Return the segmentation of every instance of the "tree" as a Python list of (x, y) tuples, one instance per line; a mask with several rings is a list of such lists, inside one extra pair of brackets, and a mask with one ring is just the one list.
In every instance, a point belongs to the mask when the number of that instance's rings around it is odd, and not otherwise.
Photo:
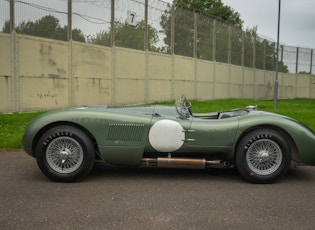
[(243, 22), (241, 18), (240, 19), (240, 14), (233, 9), (229, 6), (225, 5), (220, 1), (222, 0), (174, 0), (174, 5), (186, 9), (196, 12), (197, 12), (214, 17), (229, 24), (231, 24), (238, 27), (238, 28), (242, 28)]
[[(198, 44), (197, 57), (210, 60), (212, 56), (212, 50), (208, 47), (212, 47), (213, 42), (212, 38), (213, 31), (210, 30), (213, 28), (213, 19), (217, 19), (231, 24), (238, 28), (242, 28), (243, 21), (241, 19), (239, 13), (235, 12), (231, 7), (225, 5), (219, 0), (174, 0), (174, 13), (170, 6), (162, 16), (161, 19), (160, 24), (163, 29), (166, 36), (163, 41), (167, 46), (167, 50), (170, 51), (171, 47), (171, 24), (172, 16), (175, 17), (174, 50), (176, 54), (187, 56), (193, 56), (194, 38), (194, 13), (197, 12), (199, 17), (197, 22), (198, 30), (197, 38)], [(224, 37), (221, 31), (221, 37)]]
[[(174, 53), (180, 55), (192, 57), (196, 56), (198, 59), (214, 60), (227, 63), (230, 61), (233, 64), (259, 68), (260, 69), (275, 70), (276, 51), (274, 44), (270, 44), (266, 40), (261, 41), (257, 34), (257, 26), (243, 32), (243, 21), (240, 17), (239, 13), (234, 11), (231, 7), (225, 5), (219, 0), (174, 0), (173, 12), (170, 5), (161, 18), (160, 24), (163, 29), (166, 36), (163, 41), (166, 45), (165, 49), (170, 53), (172, 48), (171, 27), (172, 18), (174, 15)], [(288, 72), (288, 67), (281, 61), (278, 68), (283, 72)], [(254, 46), (255, 48), (255, 60), (254, 57)]]
[[(53, 16), (49, 15), (45, 16), (40, 19), (35, 21), (36, 22), (29, 21), (25, 22), (25, 21), (21, 22), (15, 29), (17, 33), (30, 35), (59, 40), (67, 41), (67, 26), (61, 27), (58, 19)], [(73, 29), (72, 32), (72, 36), (73, 40), (84, 42), (85, 42), (85, 38), (83, 33), (81, 30), (77, 29)], [(5, 33), (10, 33), (10, 23), (11, 22), (7, 21), (4, 26), (3, 31)]]
[[(123, 23), (116, 21), (115, 24), (115, 45), (117, 46), (135, 49), (144, 50), (144, 38), (145, 24), (143, 20), (139, 22), (134, 26), (130, 25), (127, 22)], [(91, 38), (91, 43), (101, 45), (109, 46), (112, 30), (111, 28), (109, 31), (101, 31)], [(148, 26), (148, 49), (152, 51), (156, 51), (159, 49), (155, 46), (158, 40), (157, 30), (149, 25)]]
[(10, 21), (5, 21), (5, 23), (2, 30), (3, 33), (10, 33)]
[(303, 71), (299, 71), (299, 74), (311, 74), (311, 72)]

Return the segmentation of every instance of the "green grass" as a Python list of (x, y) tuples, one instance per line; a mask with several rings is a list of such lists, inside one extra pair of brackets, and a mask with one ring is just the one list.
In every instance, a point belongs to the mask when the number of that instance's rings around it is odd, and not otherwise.
[(19, 149), (23, 148), (22, 147), (21, 142), (23, 133), (27, 123), (35, 117), (42, 113), (43, 112), (37, 112), (35, 113), (24, 113), (4, 114), (0, 114), (0, 150)]
[[(192, 101), (192, 111), (196, 113), (211, 112), (226, 110), (236, 108), (243, 108), (249, 105), (258, 105), (258, 109), (285, 115), (293, 118), (307, 125), (313, 130), (315, 130), (315, 99), (295, 99), (279, 100), (277, 110), (273, 109), (274, 105), (273, 100), (261, 100), (239, 99), (221, 99), (223, 100), (201, 101)], [(26, 113), (4, 114), (0, 114), (0, 149), (10, 150), (22, 148), (21, 143), (23, 133), (27, 123), (35, 117), (43, 112), (37, 112), (35, 113)], [(173, 100), (168, 102), (160, 102), (157, 104), (174, 104)]]

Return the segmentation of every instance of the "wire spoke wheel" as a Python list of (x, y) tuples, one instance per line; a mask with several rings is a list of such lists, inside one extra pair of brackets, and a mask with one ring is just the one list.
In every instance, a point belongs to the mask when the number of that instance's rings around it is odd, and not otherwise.
[(282, 151), (280, 147), (275, 141), (268, 139), (262, 139), (257, 141), (250, 146), (248, 150), (248, 154), (246, 155), (246, 159), (248, 166), (253, 172), (258, 174), (261, 175), (268, 175), (274, 172), (280, 167), (282, 160)]
[(60, 137), (55, 139), (47, 146), (46, 153), (47, 162), (50, 167), (54, 170), (59, 173), (71, 173), (77, 170), (81, 166), (83, 159), (84, 154), (82, 148), (78, 142), (72, 138), (68, 137)]
[(72, 182), (79, 181), (87, 175), (93, 167), (95, 159), (95, 151), (92, 140), (90, 138), (84, 131), (79, 128), (68, 125), (58, 125), (44, 132), (37, 144), (36, 151), (36, 156), (38, 165), (42, 172), (49, 178), (54, 181), (63, 182)]
[(265, 128), (261, 128), (249, 132), (241, 138), (237, 145), (235, 156), (235, 166), (243, 178), (248, 181), (254, 183), (273, 183), (284, 175), (289, 169), (291, 161), (291, 149), (286, 134), (273, 129)]

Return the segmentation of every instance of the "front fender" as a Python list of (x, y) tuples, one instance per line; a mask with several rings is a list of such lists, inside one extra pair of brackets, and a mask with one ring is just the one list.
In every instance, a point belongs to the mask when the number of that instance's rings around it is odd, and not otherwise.
[(298, 156), (303, 163), (311, 165), (315, 165), (315, 135), (313, 131), (306, 126), (299, 122), (291, 118), (284, 116), (274, 114), (263, 114), (261, 115), (249, 116), (245, 118), (240, 119), (240, 123), (238, 133), (237, 132), (238, 139), (246, 132), (249, 130), (259, 126), (262, 127), (274, 127), (283, 131), (289, 135), (294, 143), (293, 143), (296, 147)]

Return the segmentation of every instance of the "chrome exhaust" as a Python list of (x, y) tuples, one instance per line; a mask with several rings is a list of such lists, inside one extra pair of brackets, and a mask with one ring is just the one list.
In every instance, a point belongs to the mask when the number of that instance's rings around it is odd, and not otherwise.
[(223, 166), (221, 161), (217, 160), (218, 161), (208, 161), (204, 158), (200, 159), (188, 158), (172, 158), (168, 157), (162, 158), (158, 157), (160, 158), (142, 158), (141, 163), (142, 167), (150, 167), (171, 168), (178, 168), (199, 169), (203, 169), (208, 167), (212, 167)]

